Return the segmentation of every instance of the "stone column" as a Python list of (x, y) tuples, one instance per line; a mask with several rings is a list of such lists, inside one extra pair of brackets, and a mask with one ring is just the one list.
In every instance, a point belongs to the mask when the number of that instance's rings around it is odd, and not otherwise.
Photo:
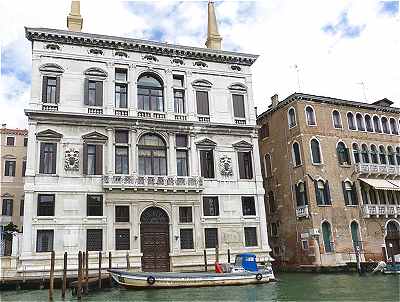
[(319, 266), (321, 266), (322, 265), (321, 258), (319, 243), (319, 239), (318, 241), (317, 238), (313, 237), (312, 239), (314, 243), (314, 252), (315, 256), (314, 265)]
[(261, 171), (261, 166), (259, 153), (258, 138), (256, 131), (255, 129), (253, 135), (252, 133), (251, 142), (253, 146), (252, 155), (253, 167), (255, 180), (262, 183), (263, 181), (263, 179)]
[(245, 98), (246, 122), (247, 123), (251, 125), (255, 125), (256, 123), (256, 119), (254, 107), (253, 93), (251, 76), (248, 76), (245, 83), (247, 87), (247, 100), (245, 96)]
[(129, 156), (130, 164), (130, 174), (137, 174), (137, 130), (135, 129), (131, 129), (130, 134), (130, 158)]
[(105, 80), (104, 82), (103, 95), (103, 106), (105, 109), (105, 114), (114, 115), (115, 99), (115, 67), (114, 63), (109, 62), (108, 64), (107, 62), (107, 68), (108, 76)]
[(27, 191), (26, 189), (24, 197), (24, 208), (23, 231), (22, 254), (22, 256), (30, 256), (35, 249), (34, 236), (36, 239), (36, 235), (34, 235), (33, 230), (32, 220), (35, 214), (35, 209), (36, 209), (34, 201), (34, 191)]
[(36, 137), (35, 135), (37, 122), (33, 121), (29, 121), (28, 126), (28, 138), (27, 155), (26, 170), (25, 177), (34, 176), (37, 168), (36, 163), (40, 162), (37, 156), (37, 151), (39, 147), (39, 143), (36, 141)]
[(203, 236), (203, 230), (201, 224), (201, 210), (200, 205), (200, 201), (199, 204), (195, 204), (193, 207), (193, 214), (194, 228), (193, 233), (195, 246), (194, 246), (196, 251), (201, 251), (204, 249)]
[(136, 71), (136, 67), (134, 64), (130, 64), (132, 65), (129, 65), (128, 76), (128, 101), (129, 115), (132, 116), (137, 116), (137, 84)]
[(115, 250), (114, 244), (115, 242), (115, 231), (113, 225), (114, 225), (115, 217), (115, 212), (114, 214), (115, 208), (111, 200), (105, 200), (105, 204), (107, 216), (107, 225), (106, 229), (107, 243), (106, 249), (109, 251), (111, 250)]
[(168, 175), (172, 175), (175, 176), (177, 175), (176, 158), (175, 139), (175, 133), (170, 132), (168, 133), (169, 139), (169, 147), (168, 170)]
[(190, 134), (189, 138), (190, 140), (190, 175), (193, 176), (197, 176), (199, 175), (197, 161), (197, 155), (195, 141), (195, 134)]
[(185, 101), (186, 111), (188, 115), (188, 120), (192, 121), (196, 120), (196, 110), (195, 101), (196, 103), (195, 93), (193, 88), (191, 84), (193, 81), (193, 75), (191, 71), (187, 71), (186, 74), (186, 84), (185, 97)]
[(172, 90), (173, 84), (173, 77), (172, 70), (170, 69), (166, 69), (165, 71), (165, 75), (164, 96), (164, 109), (166, 113), (167, 117), (167, 119), (173, 119), (174, 109), (173, 88)]
[(112, 128), (108, 128), (106, 129), (108, 138), (107, 145), (107, 170), (106, 168), (107, 174), (114, 174), (113, 164), (114, 152), (113, 153), (114, 139), (113, 130)]
[(265, 210), (264, 197), (262, 194), (255, 196), (255, 199), (258, 205), (257, 210), (258, 210), (259, 222), (260, 241), (261, 241), (259, 245), (261, 246), (262, 250), (266, 250), (269, 251), (271, 250), (269, 246), (268, 239), (267, 226)]

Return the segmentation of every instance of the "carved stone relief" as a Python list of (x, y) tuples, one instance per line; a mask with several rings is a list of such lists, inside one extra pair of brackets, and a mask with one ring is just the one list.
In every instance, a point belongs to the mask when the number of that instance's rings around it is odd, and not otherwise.
[(68, 171), (79, 171), (79, 151), (70, 148), (65, 151), (65, 170)]

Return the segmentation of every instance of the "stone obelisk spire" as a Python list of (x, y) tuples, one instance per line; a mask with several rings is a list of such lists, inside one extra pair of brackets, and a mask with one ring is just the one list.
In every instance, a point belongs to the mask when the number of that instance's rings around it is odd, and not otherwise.
[(221, 49), (221, 44), (222, 38), (219, 34), (218, 30), (218, 26), (215, 13), (214, 3), (210, 0), (208, 3), (208, 27), (207, 40), (205, 44), (207, 48), (216, 49)]
[(83, 19), (81, 15), (80, 14), (80, 1), (71, 1), (71, 9), (70, 13), (67, 17), (67, 24), (68, 30), (80, 32), (82, 29)]

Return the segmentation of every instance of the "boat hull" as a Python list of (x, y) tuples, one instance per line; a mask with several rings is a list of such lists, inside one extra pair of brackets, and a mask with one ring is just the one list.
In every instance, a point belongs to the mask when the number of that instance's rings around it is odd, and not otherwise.
[(211, 273), (135, 273), (123, 271), (109, 270), (113, 278), (118, 284), (127, 288), (171, 288), (194, 287), (221, 286), (227, 286), (268, 283), (275, 280), (273, 274), (269, 274), (260, 272), (254, 273), (250, 272), (240, 273), (225, 273), (221, 274)]

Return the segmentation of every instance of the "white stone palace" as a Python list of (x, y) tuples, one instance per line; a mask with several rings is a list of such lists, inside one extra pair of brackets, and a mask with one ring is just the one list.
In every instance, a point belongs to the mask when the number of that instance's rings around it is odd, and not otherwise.
[(126, 265), (126, 256), (128, 252), (131, 267), (137, 270), (168, 271), (199, 269), (204, 265), (203, 252), (206, 248), (212, 265), (216, 246), (219, 248), (221, 261), (226, 261), (228, 248), (232, 255), (247, 251), (256, 253), (260, 260), (270, 259), (265, 215), (263, 182), (260, 167), (256, 120), (252, 91), (251, 66), (258, 56), (221, 50), (221, 37), (218, 32), (213, 2), (208, 4), (208, 26), (207, 49), (81, 32), (82, 20), (78, 1), (73, 1), (68, 19), (68, 31), (43, 28), (26, 28), (26, 37), (32, 44), (32, 88), (29, 106), (25, 111), (29, 119), (23, 235), (19, 270), (30, 271), (49, 264), (50, 251), (54, 250), (61, 266), (62, 255), (66, 250), (76, 263), (77, 251), (87, 251), (95, 256), (102, 250), (105, 264), (110, 251), (114, 267)]

